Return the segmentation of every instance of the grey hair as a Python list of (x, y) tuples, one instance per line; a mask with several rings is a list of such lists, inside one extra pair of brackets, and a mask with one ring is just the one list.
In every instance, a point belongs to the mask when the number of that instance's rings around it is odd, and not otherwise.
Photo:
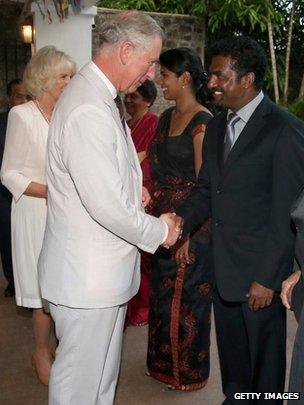
[(72, 58), (63, 52), (58, 50), (53, 46), (45, 46), (38, 51), (37, 53), (33, 55), (25, 69), (23, 77), (23, 83), (25, 86), (29, 95), (34, 98), (38, 96), (44, 91), (49, 90), (56, 82), (61, 74), (69, 74), (74, 75), (76, 71), (76, 65)]
[(101, 47), (105, 44), (115, 45), (125, 41), (129, 41), (133, 43), (136, 48), (145, 49), (149, 47), (152, 38), (158, 37), (164, 38), (164, 34), (163, 30), (153, 18), (147, 14), (139, 11), (126, 11), (114, 15), (103, 22), (100, 31), (100, 35)]

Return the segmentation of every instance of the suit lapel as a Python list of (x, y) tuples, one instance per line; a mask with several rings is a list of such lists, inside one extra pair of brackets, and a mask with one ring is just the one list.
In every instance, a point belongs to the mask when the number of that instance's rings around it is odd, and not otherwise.
[[(227, 172), (229, 169), (242, 153), (247, 146), (255, 139), (256, 139), (263, 128), (266, 122), (265, 117), (270, 111), (271, 107), (271, 103), (269, 99), (265, 96), (264, 98), (253, 113), (245, 126), (242, 131), (229, 154), (227, 159), (223, 167), (223, 172)], [(222, 138), (222, 146), (224, 140)]]
[(126, 152), (126, 155), (129, 161), (132, 166), (137, 172), (141, 172), (141, 169), (138, 170), (138, 166), (139, 164), (137, 154), (130, 134), (130, 130), (126, 122), (125, 125), (125, 129), (124, 129), (119, 113), (118, 109), (113, 99), (112, 98), (111, 103), (108, 104), (108, 105), (112, 112), (114, 118), (116, 122), (120, 129), (120, 134), (122, 138), (123, 136), (123, 144), (125, 148)]

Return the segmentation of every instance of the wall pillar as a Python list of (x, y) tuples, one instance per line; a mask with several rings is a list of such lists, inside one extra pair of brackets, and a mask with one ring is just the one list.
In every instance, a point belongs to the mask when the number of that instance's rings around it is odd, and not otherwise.
[[(92, 27), (94, 24), (94, 18), (97, 13), (97, 7), (91, 5), (83, 9), (78, 13), (74, 13), (70, 6), (70, 8), (68, 17), (61, 22), (60, 21), (56, 13), (54, 6), (50, 4), (49, 8), (52, 18), (52, 23), (49, 23), (41, 14), (36, 3), (32, 3), (32, 7), (35, 35), (34, 52), (47, 45), (53, 45), (59, 50), (63, 51), (73, 58), (77, 65), (78, 70), (92, 59)], [(90, 2), (94, 4), (95, 0)]]

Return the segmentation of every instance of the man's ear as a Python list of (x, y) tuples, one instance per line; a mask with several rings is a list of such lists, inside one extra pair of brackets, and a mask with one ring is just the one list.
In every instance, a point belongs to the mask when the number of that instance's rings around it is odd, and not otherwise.
[(124, 65), (126, 65), (131, 55), (133, 54), (134, 50), (134, 45), (129, 41), (126, 41), (122, 42), (119, 48), (119, 54), (121, 62)]
[(241, 77), (241, 82), (244, 88), (249, 88), (253, 86), (255, 81), (255, 74), (254, 72), (250, 72)]

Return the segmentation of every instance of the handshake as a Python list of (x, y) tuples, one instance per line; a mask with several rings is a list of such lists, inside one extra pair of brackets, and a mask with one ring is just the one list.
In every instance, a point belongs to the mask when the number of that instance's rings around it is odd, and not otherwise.
[(183, 228), (183, 222), (184, 222), (182, 217), (178, 216), (174, 213), (167, 213), (160, 215), (160, 217), (159, 218), (163, 220), (167, 224), (168, 228), (168, 234), (166, 239), (163, 243), (162, 245), (163, 247), (168, 249), (174, 245), (182, 236)]

